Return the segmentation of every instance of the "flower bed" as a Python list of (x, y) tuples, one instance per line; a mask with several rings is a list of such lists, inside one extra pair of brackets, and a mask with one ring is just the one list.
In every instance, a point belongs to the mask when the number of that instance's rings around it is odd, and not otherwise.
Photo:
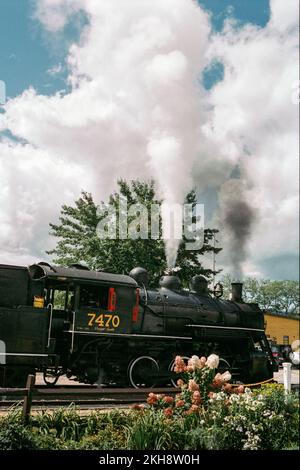
[(31, 417), (27, 427), (22, 424), (21, 413), (17, 410), (0, 419), (0, 450), (11, 449), (92, 449), (104, 450), (125, 449), (156, 450), (192, 450), (219, 449), (251, 450), (264, 449), (274, 450), (291, 448), (298, 449), (299, 437), (299, 401), (293, 394), (285, 395), (282, 385), (266, 385), (254, 391), (241, 385), (237, 386), (228, 383), (231, 378), (229, 372), (216, 373), (219, 359), (215, 354), (207, 358), (192, 356), (186, 364), (180, 356), (176, 357), (174, 370), (179, 375), (178, 384), (182, 390), (174, 397), (150, 393), (146, 404), (134, 406), (132, 410), (103, 413), (95, 411), (86, 416), (80, 416), (75, 407), (50, 413), (44, 412)]

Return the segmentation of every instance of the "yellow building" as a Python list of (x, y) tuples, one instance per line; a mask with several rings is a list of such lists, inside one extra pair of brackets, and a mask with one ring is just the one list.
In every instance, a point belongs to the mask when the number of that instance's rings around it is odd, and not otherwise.
[(267, 338), (278, 344), (291, 345), (294, 340), (299, 340), (299, 327), (300, 329), (299, 319), (287, 317), (282, 315), (273, 315), (269, 313), (264, 313), (265, 325), (265, 330)]

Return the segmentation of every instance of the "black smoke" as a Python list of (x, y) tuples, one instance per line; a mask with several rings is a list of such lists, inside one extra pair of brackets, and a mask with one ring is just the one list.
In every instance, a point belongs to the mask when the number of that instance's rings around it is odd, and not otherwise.
[(245, 184), (242, 180), (235, 179), (227, 182), (223, 185), (220, 194), (220, 212), (225, 244), (224, 248), (227, 252), (231, 266), (231, 273), (236, 280), (241, 280), (243, 276), (242, 264), (246, 261), (248, 253), (248, 242), (250, 238), (256, 218), (256, 211), (253, 207), (252, 202), (247, 199), (247, 192)]

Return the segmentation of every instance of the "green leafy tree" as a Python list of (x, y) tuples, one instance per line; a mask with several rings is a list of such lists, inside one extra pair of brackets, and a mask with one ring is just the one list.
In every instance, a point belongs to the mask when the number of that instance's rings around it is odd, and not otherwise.
[[(108, 222), (105, 227), (108, 232), (114, 222), (115, 216), (99, 210), (90, 193), (82, 191), (80, 199), (76, 200), (73, 206), (63, 205), (59, 219), (59, 224), (50, 223), (51, 234), (58, 239), (56, 247), (47, 253), (55, 256), (54, 262), (61, 265), (68, 265), (84, 261), (90, 268), (117, 273), (129, 273), (134, 266), (141, 266), (148, 270), (152, 284), (156, 285), (160, 277), (167, 267), (164, 242), (161, 236), (161, 222), (159, 226), (159, 239), (146, 238), (127, 239), (120, 239), (119, 224), (116, 222), (116, 238), (99, 238), (97, 231), (98, 224), (105, 218)], [(151, 222), (151, 204), (161, 205), (161, 201), (156, 198), (154, 182), (127, 181), (121, 180), (118, 183), (118, 190), (109, 196), (109, 206), (115, 208), (117, 219), (121, 216), (120, 201), (122, 197), (127, 199), (128, 207), (133, 204), (141, 203), (146, 207), (149, 227)], [(206, 229), (204, 235), (204, 244), (200, 250), (185, 250), (185, 236), (179, 247), (176, 264), (181, 268), (179, 274), (184, 286), (188, 284), (189, 279), (196, 274), (202, 274), (208, 276), (214, 274), (212, 270), (204, 268), (201, 263), (201, 255), (206, 252), (213, 251), (217, 254), (222, 248), (214, 248), (211, 242), (218, 230)], [(193, 191), (187, 195), (186, 202), (191, 203), (196, 203), (196, 195)], [(136, 221), (139, 214), (128, 216), (128, 224)]]
[[(274, 281), (263, 279), (258, 279), (247, 277), (244, 282), (243, 293), (245, 301), (258, 303), (261, 308), (278, 314), (283, 313), (287, 315), (298, 317), (299, 313), (299, 282), (290, 280)], [(222, 278), (225, 295), (229, 296), (230, 289), (230, 285), (233, 280), (228, 274)]]

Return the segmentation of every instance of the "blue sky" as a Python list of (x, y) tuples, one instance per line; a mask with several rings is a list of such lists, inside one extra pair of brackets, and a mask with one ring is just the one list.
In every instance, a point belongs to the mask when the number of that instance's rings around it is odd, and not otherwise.
[[(65, 84), (66, 72), (52, 77), (47, 71), (59, 64), (63, 64), (64, 58), (70, 43), (78, 37), (79, 28), (77, 22), (74, 27), (68, 26), (67, 34), (61, 35), (60, 49), (57, 48), (57, 41), (51, 43), (50, 36), (45, 34), (39, 23), (33, 19), (34, 5), (34, 0), (0, 0), (0, 79), (6, 83), (6, 92), (8, 97), (15, 97), (31, 85), (41, 94), (52, 94), (57, 90), (65, 89), (67, 85)], [(268, 0), (198, 0), (200, 5), (212, 14), (212, 23), (215, 30), (220, 30), (226, 18), (232, 16), (242, 24), (249, 22), (262, 26), (268, 22), (270, 13)], [(217, 79), (222, 77), (222, 67), (217, 65), (205, 74), (204, 85), (208, 87)]]

